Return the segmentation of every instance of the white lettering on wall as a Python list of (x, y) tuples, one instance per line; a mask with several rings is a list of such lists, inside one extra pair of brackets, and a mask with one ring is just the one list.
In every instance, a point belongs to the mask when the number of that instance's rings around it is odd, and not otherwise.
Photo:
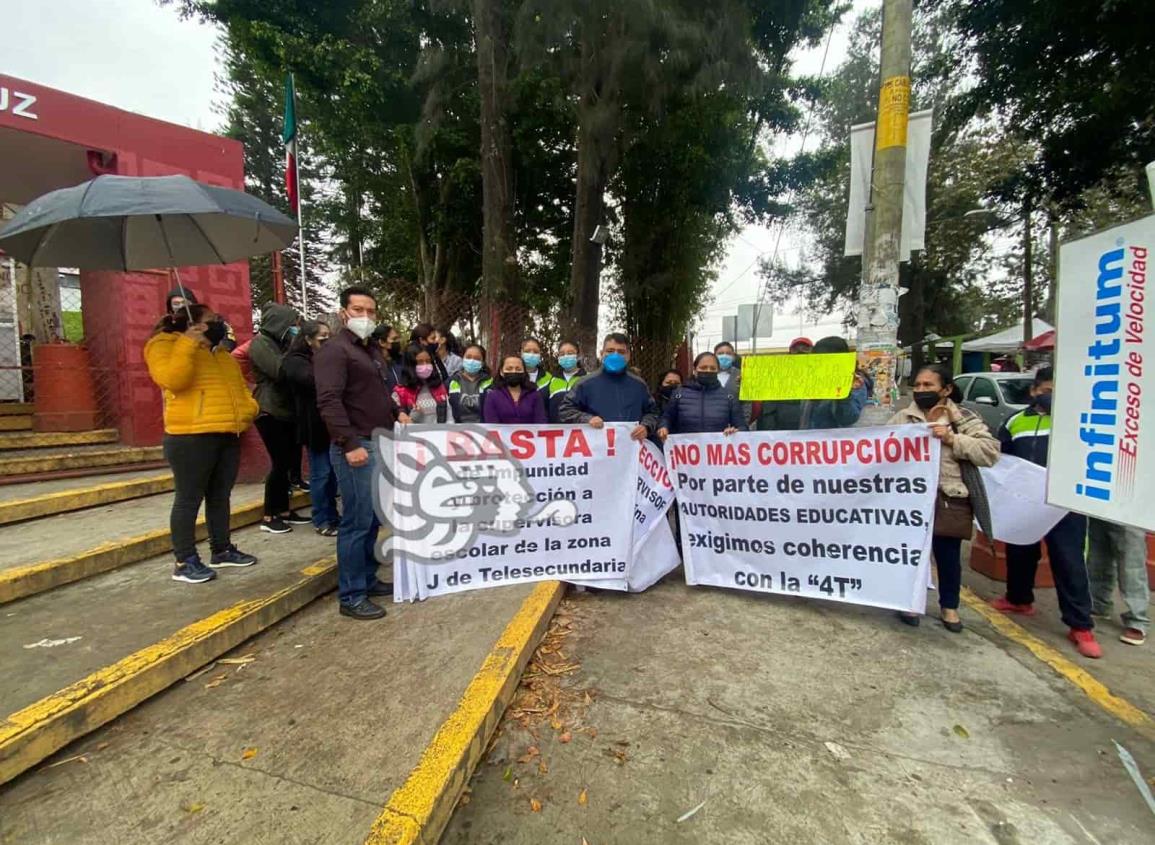
[(5, 87), (0, 87), (0, 112), (9, 111), (14, 115), (38, 121), (38, 115), (31, 110), (37, 101), (36, 96), (20, 92), (12, 91)]

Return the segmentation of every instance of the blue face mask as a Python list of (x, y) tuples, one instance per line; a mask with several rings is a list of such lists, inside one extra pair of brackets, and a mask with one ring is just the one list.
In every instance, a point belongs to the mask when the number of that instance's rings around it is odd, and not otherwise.
[(475, 375), (479, 373), (483, 366), (483, 362), (475, 359), (465, 359), (462, 364), (462, 368), (464, 372), (470, 375)]
[(563, 371), (571, 371), (577, 368), (578, 362), (578, 356), (573, 354), (567, 354), (558, 356), (558, 362)]
[(296, 337), (299, 333), (300, 329), (299, 326), (290, 326), (287, 331), (287, 335), (290, 337)]
[(627, 364), (627, 360), (625, 356), (618, 352), (612, 352), (603, 356), (602, 363), (605, 370), (611, 373), (619, 373), (625, 371)]
[(717, 357), (720, 369), (724, 371), (729, 370), (732, 366), (734, 362), (734, 356), (722, 353), (717, 355)]
[(528, 370), (534, 370), (540, 365), (541, 359), (540, 354), (534, 353), (522, 353), (521, 357), (525, 365)]

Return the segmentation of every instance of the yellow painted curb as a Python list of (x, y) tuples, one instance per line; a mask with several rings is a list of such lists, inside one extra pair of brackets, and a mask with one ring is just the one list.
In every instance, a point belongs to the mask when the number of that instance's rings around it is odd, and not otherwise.
[(31, 431), (33, 424), (32, 416), (6, 416), (0, 415), (0, 431), (8, 432), (11, 431)]
[(1116, 695), (1084, 669), (1010, 619), (1004, 614), (996, 610), (967, 587), (963, 587), (961, 594), (963, 602), (972, 610), (984, 617), (995, 629), (1008, 638), (1026, 648), (1036, 657), (1081, 690), (1101, 708), (1150, 739), (1155, 740), (1155, 719), (1125, 699)]
[(159, 446), (149, 447), (121, 447), (104, 450), (81, 451), (67, 454), (6, 456), (0, 459), (0, 476), (9, 476), (77, 469), (81, 469), (164, 461), (163, 447)]
[(525, 667), (548, 625), (564, 592), (564, 583), (552, 581), (538, 584), (506, 627), (466, 689), (456, 708), (442, 724), (403, 785), (393, 793), (366, 840), (366, 845), (436, 845), (456, 804), (483, 753), (504, 711), (513, 697)]
[(336, 586), (335, 557), (318, 561), (294, 583), (267, 596), (241, 602), (183, 628), (158, 643), (145, 648), (13, 714), (0, 724), (0, 784), (5, 783), (61, 748), (120, 715), (327, 592)]
[[(96, 575), (170, 551), (172, 547), (170, 528), (165, 527), (132, 537), (115, 539), (66, 558), (56, 559), (0, 570), (0, 605)], [(263, 515), (263, 503), (258, 501), (232, 510), (230, 520), (230, 528), (237, 529), (258, 522)], [(309, 502), (308, 493), (296, 492), (290, 500), (291, 507), (306, 506)], [(199, 542), (208, 536), (206, 523), (202, 516), (196, 524), (196, 537)]]
[(34, 413), (34, 405), (29, 403), (4, 402), (0, 404), (0, 416), (19, 415), (30, 415)]
[(171, 472), (160, 475), (126, 481), (121, 481), (29, 497), (21, 500), (0, 501), (0, 525), (89, 508), (170, 491), (174, 488)]
[(119, 437), (117, 429), (99, 429), (79, 432), (46, 432), (30, 431), (0, 434), (0, 449), (26, 449), (116, 443)]

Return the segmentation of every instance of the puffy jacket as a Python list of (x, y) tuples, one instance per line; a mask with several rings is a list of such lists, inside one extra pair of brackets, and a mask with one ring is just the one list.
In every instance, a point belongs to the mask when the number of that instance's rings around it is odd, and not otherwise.
[(706, 387), (695, 381), (690, 381), (677, 392), (666, 406), (659, 427), (667, 429), (671, 433), (721, 432), (729, 427), (744, 428), (746, 424), (741, 404), (733, 393), (718, 385)]
[(328, 451), (330, 443), (330, 436), (319, 411), (313, 366), (313, 350), (306, 346), (286, 354), (283, 363), (283, 371), (292, 388), (295, 402), (298, 441), (312, 452)]
[(560, 422), (568, 424), (586, 424), (595, 416), (609, 422), (630, 422), (643, 424), (651, 434), (656, 431), (659, 421), (656, 404), (644, 380), (628, 370), (620, 373), (609, 373), (602, 369), (598, 369), (581, 380), (567, 392), (562, 402), (559, 414)]
[(164, 413), (165, 431), (170, 434), (241, 433), (251, 425), (259, 410), (257, 403), (249, 393), (238, 364), (225, 349), (210, 350), (180, 333), (155, 334), (145, 345), (144, 354), (151, 379), (164, 390)]
[[(941, 450), (939, 489), (951, 498), (964, 498), (969, 495), (961, 473), (958, 460), (967, 460), (979, 467), (995, 465), (1000, 455), (1000, 444), (990, 432), (983, 419), (972, 412), (961, 408), (949, 399), (946, 404), (950, 421), (957, 427), (953, 445), (949, 448), (944, 444)], [(891, 425), (915, 423), (927, 424), (927, 418), (924, 412), (913, 403), (908, 407), (898, 412), (889, 421)]]
[(260, 406), (261, 411), (283, 420), (292, 420), (295, 413), (295, 402), (291, 385), (283, 372), (283, 360), (291, 339), (289, 331), (299, 320), (299, 312), (288, 306), (270, 302), (263, 310), (260, 331), (253, 339), (249, 347), (249, 356), (255, 383), (253, 394)]

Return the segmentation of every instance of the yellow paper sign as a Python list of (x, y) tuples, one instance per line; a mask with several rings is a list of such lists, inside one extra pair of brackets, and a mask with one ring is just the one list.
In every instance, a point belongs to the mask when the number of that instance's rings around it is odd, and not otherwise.
[(895, 147), (906, 146), (911, 88), (911, 78), (906, 76), (888, 78), (882, 82), (880, 89), (875, 150), (883, 150)]
[(775, 400), (840, 399), (848, 396), (852, 387), (856, 363), (856, 353), (762, 355), (745, 357), (742, 361), (740, 399), (744, 401)]

